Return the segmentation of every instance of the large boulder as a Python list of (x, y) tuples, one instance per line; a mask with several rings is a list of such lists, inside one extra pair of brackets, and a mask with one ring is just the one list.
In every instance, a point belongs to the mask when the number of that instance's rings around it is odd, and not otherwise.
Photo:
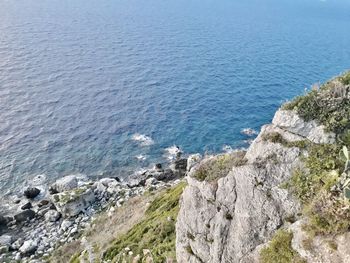
[(52, 210), (47, 211), (45, 214), (45, 220), (49, 222), (56, 222), (61, 216), (61, 215), (58, 211), (54, 210), (50, 209)]
[(24, 196), (30, 199), (32, 199), (39, 195), (40, 191), (41, 190), (35, 187), (30, 187), (28, 188), (24, 191)]
[(92, 185), (87, 184), (72, 190), (66, 191), (52, 195), (52, 201), (56, 207), (58, 211), (62, 214), (63, 217), (72, 217), (77, 215), (80, 213), (85, 211), (89, 206), (95, 202), (95, 197)]
[(59, 179), (53, 184), (50, 187), (50, 193), (54, 194), (56, 193), (60, 193), (62, 192), (71, 190), (78, 187), (78, 180), (77, 176), (73, 175), (69, 175)]
[(27, 210), (24, 210), (14, 215), (14, 217), (17, 223), (21, 223), (34, 218), (36, 214), (33, 210), (29, 209), (25, 209)]
[(281, 109), (276, 112), (272, 122), (274, 125), (280, 127), (280, 128), (303, 137), (315, 143), (335, 143), (335, 134), (330, 132), (325, 132), (325, 126), (318, 124), (315, 120), (306, 122), (294, 111), (286, 110)]
[(23, 243), (23, 244), (19, 249), (20, 252), (24, 255), (28, 256), (34, 253), (37, 249), (38, 245), (36, 241), (34, 240), (28, 240)]

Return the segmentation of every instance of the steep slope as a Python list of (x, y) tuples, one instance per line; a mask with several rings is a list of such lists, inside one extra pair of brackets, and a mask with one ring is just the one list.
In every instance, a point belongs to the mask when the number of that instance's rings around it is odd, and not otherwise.
[[(206, 160), (193, 169), (188, 177), (188, 184), (183, 194), (176, 226), (177, 239), (176, 244), (177, 258), (178, 262), (258, 262), (260, 258), (260, 251), (267, 243), (278, 229), (287, 227), (300, 217), (303, 217), (302, 212), (305, 205), (292, 188), (286, 186), (296, 171), (308, 171), (309, 167), (305, 167), (304, 158), (309, 155), (309, 145), (334, 145), (349, 130), (349, 84), (347, 80), (350, 74), (346, 74), (327, 83), (319, 89), (311, 91), (308, 95), (299, 98), (277, 111), (271, 124), (264, 126), (259, 134), (247, 151), (244, 157), (245, 161), (233, 167), (228, 174), (215, 176), (212, 169), (208, 169), (205, 175)], [(291, 235), (289, 242), (294, 252), (289, 254), (296, 258), (289, 257), (284, 261), (283, 257), (277, 262), (296, 262), (300, 259), (298, 252), (294, 250), (299, 248), (299, 252), (305, 256), (297, 242)], [(324, 262), (315, 257), (311, 256), (307, 258), (309, 262)], [(215, 160), (210, 160), (211, 165), (215, 165)], [(219, 157), (214, 157), (219, 162)]]

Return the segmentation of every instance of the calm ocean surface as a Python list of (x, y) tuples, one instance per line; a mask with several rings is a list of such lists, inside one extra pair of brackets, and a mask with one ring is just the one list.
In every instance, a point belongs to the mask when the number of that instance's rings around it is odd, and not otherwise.
[[(239, 132), (247, 126), (256, 129), (271, 120), (274, 112), (283, 101), (301, 93), (313, 83), (325, 80), (350, 68), (350, 0), (317, 1), (313, 0), (220, 0), (98, 0), (0, 0), (0, 191), (3, 195), (21, 186), (39, 174), (45, 174), (49, 181), (70, 173), (80, 173), (94, 177), (104, 175), (126, 176), (136, 168), (145, 167), (155, 162), (166, 162), (166, 148), (176, 144), (186, 152), (220, 152), (224, 146), (241, 147), (247, 138)], [(136, 134), (149, 136), (146, 141), (136, 141), (143, 137)]]

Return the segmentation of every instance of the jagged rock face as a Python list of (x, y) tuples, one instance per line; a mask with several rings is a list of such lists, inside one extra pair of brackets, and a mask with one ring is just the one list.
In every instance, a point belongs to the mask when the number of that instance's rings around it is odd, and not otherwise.
[(213, 263), (257, 262), (256, 248), (269, 240), (272, 235), (283, 223), (285, 219), (297, 213), (301, 205), (284, 189), (280, 187), (291, 175), (293, 170), (302, 164), (299, 158), (302, 150), (296, 147), (290, 147), (264, 140), (265, 135), (277, 131), (287, 141), (298, 141), (308, 139), (316, 143), (323, 142), (331, 142), (335, 136), (324, 132), (314, 123), (307, 123), (302, 120), (293, 112), (278, 111), (272, 124), (264, 126), (258, 136), (248, 150), (246, 154), (247, 163), (243, 166), (233, 167), (230, 173), (216, 182), (200, 182), (188, 176), (188, 185), (184, 191), (181, 202), (176, 227), (176, 252), (178, 262), (213, 262)]
[(336, 237), (332, 236), (328, 237), (317, 236), (312, 239), (311, 240), (309, 236), (303, 229), (303, 225), (306, 223), (302, 220), (299, 220), (290, 226), (289, 229), (293, 234), (292, 247), (308, 262), (336, 263), (350, 262), (350, 248), (349, 244), (350, 240), (350, 232), (345, 233)]

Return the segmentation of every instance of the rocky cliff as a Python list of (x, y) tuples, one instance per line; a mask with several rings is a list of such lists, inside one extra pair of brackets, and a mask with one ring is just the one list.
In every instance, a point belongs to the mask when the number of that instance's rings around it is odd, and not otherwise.
[[(331, 236), (331, 240), (337, 248), (332, 250), (325, 244), (329, 237), (330, 232), (325, 235), (314, 235), (310, 237), (303, 231), (303, 220), (309, 220), (303, 211), (307, 203), (314, 203), (311, 199), (304, 202), (294, 192), (293, 187), (285, 187), (297, 171), (305, 171), (305, 175), (310, 173), (305, 160), (310, 154), (310, 147), (329, 145), (337, 145), (340, 136), (349, 133), (349, 84), (343, 78), (350, 78), (350, 73), (333, 80), (288, 104), (277, 111), (271, 124), (263, 126), (260, 133), (247, 150), (233, 153), (229, 156), (217, 156), (204, 160), (190, 171), (187, 178), (188, 185), (185, 189), (181, 201), (176, 226), (176, 253), (178, 262), (216, 262), (220, 263), (229, 262), (350, 262), (350, 251), (345, 246), (350, 240), (346, 229)], [(290, 251), (289, 256), (281, 255), (274, 259), (272, 255), (268, 255), (268, 246), (273, 245), (273, 241), (269, 242), (280, 228), (291, 237), (288, 244)], [(228, 162), (231, 167), (226, 174), (218, 174), (227, 158), (236, 158), (235, 162)], [(268, 259), (262, 259), (261, 251), (264, 247)], [(337, 171), (340, 179), (338, 167), (331, 167), (333, 172)], [(309, 187), (313, 187), (317, 183), (310, 182)], [(332, 184), (336, 184), (339, 180), (335, 178)], [(219, 169), (212, 169), (215, 165)], [(315, 197), (320, 194), (315, 192)], [(305, 245), (308, 241), (309, 248)], [(342, 208), (348, 209), (348, 205)], [(338, 123), (343, 122), (342, 126)]]

